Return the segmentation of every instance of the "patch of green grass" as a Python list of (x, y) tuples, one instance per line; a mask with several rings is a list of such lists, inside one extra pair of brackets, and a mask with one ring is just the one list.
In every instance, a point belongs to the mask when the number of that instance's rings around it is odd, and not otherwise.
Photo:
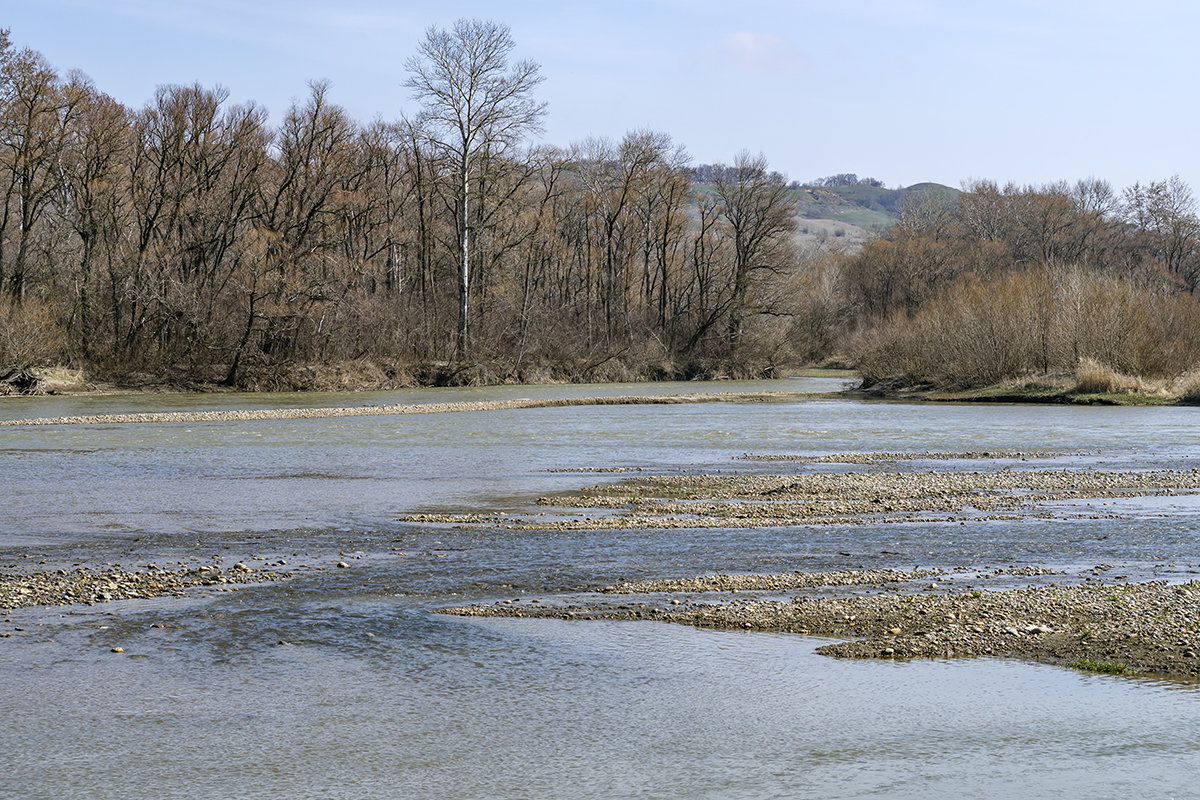
[(829, 214), (829, 218), (836, 222), (840, 222), (869, 230), (886, 230), (894, 224), (895, 219), (885, 213), (867, 209), (860, 209), (854, 208)]
[(1115, 662), (1110, 662), (1098, 661), (1087, 659), (1082, 659), (1072, 663), (1071, 666), (1081, 670), (1101, 674), (1122, 675), (1129, 674), (1132, 672), (1126, 664)]
[(1114, 393), (1110, 392), (1092, 393), (1069, 392), (1064, 395), (1066, 401), (1073, 404), (1086, 405), (1141, 406), (1159, 406), (1172, 404), (1176, 401), (1169, 397), (1157, 394), (1130, 392)]

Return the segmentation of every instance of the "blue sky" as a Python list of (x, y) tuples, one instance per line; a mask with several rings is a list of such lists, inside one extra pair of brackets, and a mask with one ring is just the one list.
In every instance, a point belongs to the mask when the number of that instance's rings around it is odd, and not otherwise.
[(1200, 4), (1168, 0), (1063, 2), (944, 0), (608, 0), (597, 2), (339, 0), (335, 3), (297, 0), (0, 0), (0, 27), (9, 27), (15, 44), (41, 51), (60, 72), (76, 67), (93, 78), (98, 87), (131, 106), (143, 106), (160, 83), (196, 83), (227, 86), (234, 101), (256, 100), (278, 120), (291, 101), (305, 97), (309, 79), (330, 79), (332, 99), (361, 121), (394, 119), (413, 108), (406, 95), (404, 65), (429, 25), (448, 26), (459, 16), (492, 19), (511, 26), (517, 57), (538, 60), (545, 80), (539, 95), (550, 105), (543, 140), (564, 146), (592, 135), (618, 138), (631, 129), (650, 128), (667, 132), (699, 162), (730, 161), (741, 148), (764, 153), (773, 167), (799, 181), (842, 171), (877, 177), (891, 187), (929, 180), (955, 185), (970, 177), (1032, 183), (1096, 176), (1120, 186), (1180, 175), (1200, 193), (1199, 107), (1193, 94), (1200, 67)]

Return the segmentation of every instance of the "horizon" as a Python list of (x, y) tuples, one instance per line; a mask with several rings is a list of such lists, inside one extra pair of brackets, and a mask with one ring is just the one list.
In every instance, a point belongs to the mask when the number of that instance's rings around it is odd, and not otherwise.
[(512, 58), (537, 60), (545, 80), (537, 95), (549, 105), (541, 141), (564, 147), (593, 135), (617, 140), (631, 130), (661, 130), (686, 147), (693, 163), (729, 163), (741, 149), (765, 154), (771, 169), (802, 183), (841, 172), (876, 178), (890, 188), (930, 182), (957, 187), (976, 178), (1028, 186), (1097, 177), (1118, 188), (1177, 176), (1200, 186), (1200, 160), (1190, 143), (1198, 112), (1182, 100), (1186, 81), (1200, 61), (1185, 40), (1200, 10), (1164, 0), (1132, 6), (1114, 1), (1091, 4), (1087, 17), (1021, 0), (981, 9), (966, 8), (941, 0), (861, 0), (836, 9), (772, 0), (749, 0), (732, 10), (717, 2), (619, 0), (599, 9), (589, 4), (567, 4), (551, 17), (535, 2), (509, 3), (501, 14), (480, 0), (458, 3), (454, 14), (420, 4), (357, 0), (345, 4), (261, 2), (248, 9), (232, 0), (184, 1), (166, 7), (144, 0), (45, 0), (7, 10), (0, 25), (9, 28), (14, 46), (40, 51), (61, 75), (78, 68), (102, 90), (133, 109), (146, 105), (159, 85), (197, 83), (228, 88), (231, 102), (255, 102), (266, 108), (275, 126), (291, 102), (305, 100), (308, 81), (330, 80), (330, 98), (358, 121), (395, 120), (416, 108), (404, 87), (405, 65), (429, 26), (448, 27), (460, 16), (493, 19), (510, 27), (516, 45)]

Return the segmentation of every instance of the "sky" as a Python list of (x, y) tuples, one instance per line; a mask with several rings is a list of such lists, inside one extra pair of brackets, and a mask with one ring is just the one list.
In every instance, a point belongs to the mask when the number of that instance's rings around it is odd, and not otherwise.
[(256, 101), (278, 122), (292, 102), (304, 102), (310, 80), (330, 80), (329, 98), (362, 122), (397, 119), (417, 111), (405, 88), (405, 65), (430, 26), (450, 28), (458, 17), (489, 19), (510, 26), (516, 57), (541, 64), (540, 98), (549, 104), (541, 140), (564, 147), (593, 135), (618, 140), (631, 130), (661, 130), (686, 147), (695, 163), (730, 162), (742, 150), (763, 154), (773, 168), (800, 182), (844, 171), (874, 177), (892, 188), (929, 180), (957, 187), (974, 178), (1028, 184), (1096, 177), (1120, 187), (1179, 175), (1200, 192), (1200, 106), (1193, 95), (1200, 72), (1200, 3), (1182, 0), (989, 0), (606, 0), (600, 2), (336, 0), (0, 0), (0, 27), (9, 28), (14, 44), (41, 52), (60, 73), (79, 68), (103, 91), (134, 108), (148, 104), (159, 84), (196, 84), (227, 87), (231, 102)]

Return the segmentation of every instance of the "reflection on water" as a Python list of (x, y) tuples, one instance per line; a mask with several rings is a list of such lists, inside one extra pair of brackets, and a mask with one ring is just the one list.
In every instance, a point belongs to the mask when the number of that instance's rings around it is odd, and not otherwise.
[[(300, 570), (291, 582), (237, 592), (12, 613), (0, 642), (0, 794), (25, 797), (123, 797), (136, 785), (169, 797), (712, 797), (1189, 796), (1200, 773), (1197, 687), (1083, 675), (1068, 670), (989, 660), (909, 663), (833, 661), (812, 653), (820, 641), (796, 636), (704, 631), (658, 624), (458, 619), (428, 613), (443, 603), (551, 593), (642, 577), (734, 571), (817, 570), (850, 566), (1172, 564), (1185, 577), (1196, 565), (1197, 506), (1188, 498), (1113, 503), (1117, 519), (848, 526), (727, 531), (517, 532), (400, 525), (395, 517), (416, 510), (522, 510), (539, 495), (621, 476), (547, 472), (572, 467), (641, 466), (656, 470), (931, 469), (929, 462), (854, 467), (740, 461), (744, 453), (1013, 450), (1060, 452), (1055, 465), (1145, 469), (1195, 464), (1194, 410), (915, 405), (819, 400), (788, 403), (539, 409), (412, 417), (0, 429), (0, 498), (7, 513), (0, 540), (2, 563), (97, 561), (191, 560), (210, 551), (227, 559), (259, 555), (320, 567), (348, 559), (351, 569)], [(357, 395), (40, 399), (0, 404), (0, 415), (27, 416), (154, 410), (441, 400), (565, 394), (635, 394), (671, 388), (636, 387), (519, 387)]]

